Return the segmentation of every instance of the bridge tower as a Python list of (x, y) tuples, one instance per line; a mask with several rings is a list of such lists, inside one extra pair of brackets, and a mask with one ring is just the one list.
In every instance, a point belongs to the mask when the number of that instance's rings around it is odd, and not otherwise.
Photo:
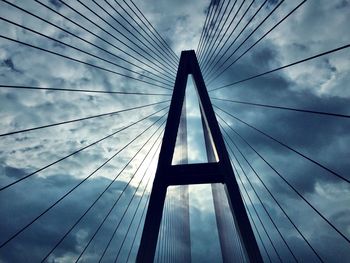
[[(223, 229), (220, 230), (224, 225), (222, 221), (224, 212), (219, 210), (219, 202), (225, 190), (233, 221), (238, 234), (246, 261), (255, 262), (262, 262), (262, 258), (250, 224), (230, 161), (220, 129), (214, 113), (194, 50), (182, 51), (180, 60), (168, 116), (161, 148), (156, 172), (151, 193), (140, 245), (137, 257), (137, 262), (153, 262), (155, 254), (166, 194), (168, 186), (199, 184), (222, 184), (224, 187), (212, 187), (214, 204), (219, 231), (220, 243), (224, 262), (228, 262), (229, 259), (224, 255), (229, 253), (229, 249), (227, 239), (223, 238), (224, 233)], [(201, 115), (208, 158), (209, 163), (187, 164), (182, 164), (172, 165), (172, 161), (176, 142), (185, 95), (185, 91), (187, 82), (187, 76), (192, 74), (199, 101)]]

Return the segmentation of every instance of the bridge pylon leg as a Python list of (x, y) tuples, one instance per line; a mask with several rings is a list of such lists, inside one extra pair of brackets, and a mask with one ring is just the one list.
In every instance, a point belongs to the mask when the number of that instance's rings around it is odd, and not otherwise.
[[(153, 262), (155, 254), (166, 194), (168, 186), (176, 185), (207, 184), (220, 183), (225, 184), (226, 193), (238, 234), (241, 241), (246, 260), (252, 262), (262, 262), (262, 258), (241, 197), (238, 185), (231, 165), (229, 156), (204, 82), (194, 50), (182, 52), (169, 111), (155, 177), (151, 193), (140, 245), (137, 257), (137, 263)], [(213, 158), (214, 162), (195, 164), (188, 164), (172, 165), (172, 162), (184, 99), (188, 75), (192, 74), (198, 95), (202, 118), (203, 122), (203, 126), (206, 130), (206, 139), (213, 149)]]

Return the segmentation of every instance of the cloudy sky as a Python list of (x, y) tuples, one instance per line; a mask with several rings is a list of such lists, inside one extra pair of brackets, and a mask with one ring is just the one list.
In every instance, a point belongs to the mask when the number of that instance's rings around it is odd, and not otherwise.
[[(0, 262), (39, 262), (48, 256), (48, 262), (73, 262), (81, 255), (81, 262), (97, 262), (103, 254), (102, 262), (121, 261), (134, 261), (140, 233), (138, 226), (145, 206), (156, 166), (157, 156), (178, 61), (181, 51), (197, 48), (210, 1), (200, 0), (187, 1), (183, 0), (134, 1), (176, 54), (165, 53), (166, 47), (153, 40), (130, 19), (139, 14), (130, 1), (88, 1), (30, 0), (28, 1), (0, 1), (0, 172), (0, 247)], [(256, 227), (254, 231), (265, 262), (295, 261), (287, 248), (286, 242), (298, 261), (319, 262), (336, 262), (350, 260), (350, 186), (346, 180), (350, 180), (350, 118), (274, 109), (219, 100), (215, 98), (350, 115), (350, 50), (345, 49), (255, 79), (209, 92), (231, 155), (240, 189)], [(221, 21), (228, 20), (218, 38), (222, 36), (236, 12), (236, 18), (218, 46), (219, 55), (211, 56), (213, 68), (207, 67), (205, 60), (200, 60), (208, 91), (350, 43), (350, 2), (346, 0), (319, 0), (297, 1), (285, 0), (280, 6), (277, 0), (234, 1), (222, 0), (211, 3), (214, 7), (228, 10)], [(209, 186), (190, 187), (190, 205), (192, 262), (221, 262), (215, 219)], [(203, 161), (201, 132), (194, 98), (188, 104), (188, 124), (194, 123), (189, 134), (189, 159), (193, 162)], [(132, 92), (144, 95), (79, 92), (13, 88), (8, 86), (20, 86), (63, 89)], [(328, 171), (235, 119), (232, 115), (255, 127), (332, 171)], [(301, 3), (300, 7), (248, 52), (243, 52)], [(36, 130), (7, 135), (13, 132), (67, 121), (72, 122)], [(127, 111), (79, 121), (73, 120), (126, 109)], [(276, 6), (271, 16), (243, 43), (246, 38)], [(237, 61), (215, 80), (215, 75), (239, 57)], [(280, 230), (281, 235), (277, 232), (266, 211)], [(66, 233), (67, 235), (52, 252), (48, 254)], [(107, 189), (92, 208), (88, 207)], [(71, 194), (54, 204), (70, 190)], [(86, 215), (68, 232), (86, 211)], [(265, 225), (265, 231), (255, 213)], [(261, 204), (255, 189), (267, 210)]]

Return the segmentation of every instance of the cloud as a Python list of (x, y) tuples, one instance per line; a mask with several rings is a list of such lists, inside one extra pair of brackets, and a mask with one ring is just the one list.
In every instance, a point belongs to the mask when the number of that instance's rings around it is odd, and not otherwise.
[[(35, 260), (41, 260), (44, 256), (83, 213), (97, 196), (110, 183), (110, 179), (99, 176), (92, 178), (57, 205), (55, 209), (46, 214), (21, 234), (16, 241), (9, 243), (7, 251), (0, 256), (4, 262), (17, 262), (29, 257)], [(60, 196), (74, 185), (81, 181), (70, 174), (65, 173), (45, 178), (38, 177), (30, 180), (25, 184), (19, 184), (14, 190), (1, 193), (3, 198), (0, 204), (3, 218), (1, 222), (3, 231), (2, 242), (12, 235), (19, 227), (24, 225), (51, 204)], [(50, 259), (65, 262), (75, 259), (79, 254), (116, 199), (121, 195), (120, 201), (121, 205), (120, 209), (115, 209), (104, 225), (103, 230), (106, 234), (97, 236), (100, 241), (93, 245), (97, 250), (88, 249), (86, 257), (95, 259), (99, 256), (115, 226), (115, 221), (119, 221), (127, 204), (137, 190), (131, 184), (121, 196), (125, 183), (117, 181), (102, 197), (72, 232), (64, 240), (62, 244), (55, 250)], [(3, 167), (9, 176), (20, 176), (25, 172), (9, 167)], [(135, 210), (137, 202), (146, 184), (142, 183), (137, 193), (138, 197), (133, 200), (130, 210)], [(133, 181), (139, 181), (142, 174), (138, 174)], [(121, 175), (126, 179), (130, 175)], [(22, 253), (16, 253), (17, 250), (23, 250)], [(131, 233), (137, 229), (132, 228)], [(132, 233), (129, 238), (133, 238)]]
[[(4, 22), (0, 22), (1, 34), (133, 77), (150, 80), (128, 71), (129, 69), (162, 81), (159, 77), (173, 80), (176, 69), (169, 72), (163, 64), (168, 63), (146, 48), (147, 41), (140, 35), (141, 43), (130, 35), (136, 46), (78, 2), (68, 2), (75, 10), (70, 9), (59, 0), (41, 1), (76, 23), (71, 22), (40, 4), (32, 2), (11, 1), (17, 5), (79, 36), (82, 40), (2, 2), (0, 10), (1, 16), (124, 67), (120, 67)], [(349, 43), (348, 24), (350, 24), (348, 13), (349, 1), (308, 1), (217, 80), (209, 85), (209, 89), (245, 78), (301, 59)], [(345, 50), (209, 94), (222, 98), (298, 108), (349, 114), (349, 50)], [(12, 182), (157, 110), (167, 104), (142, 109), (1, 138), (0, 157), (1, 187)], [(153, 118), (125, 131), (24, 181), (1, 193), (0, 206), (2, 239), (9, 236), (91, 172), (154, 121), (157, 117)], [(345, 119), (261, 108), (211, 100), (216, 104), (349, 179), (349, 122)], [(0, 72), (1, 84), (114, 91), (143, 92), (171, 92), (150, 85), (132, 80), (6, 40), (0, 39)], [(4, 133), (57, 122), (104, 113), (164, 100), (161, 96), (141, 96), (23, 90), (0, 88), (1, 122), (0, 133)], [(348, 208), (350, 192), (348, 185), (322, 169), (218, 111), (225, 119), (311, 203), (349, 238), (350, 234)], [(9, 244), (9, 249), (2, 249), (0, 259), (5, 262), (37, 261), (41, 258), (110, 181), (149, 136), (151, 130), (100, 171), (85, 185)], [(326, 262), (337, 262), (349, 257), (347, 243), (309, 207), (252, 151), (232, 132), (227, 130), (288, 214)], [(210, 1), (162, 1), (152, 2), (134, 1), (179, 56), (181, 50), (196, 49)], [(190, 190), (191, 206), (192, 261), (213, 262), (219, 259), (219, 244), (214, 229), (215, 221), (207, 186)], [(136, 167), (138, 156), (115, 186), (55, 251), (50, 260), (54, 262), (70, 262), (75, 259)], [(236, 154), (278, 226), (299, 260), (312, 261), (317, 259), (235, 149)], [(112, 1), (108, 1), (120, 12), (122, 16), (111, 10), (106, 2), (99, 4), (110, 11), (111, 17), (91, 1), (83, 1), (87, 6), (124, 34), (134, 28), (123, 19), (128, 19), (132, 25), (137, 26), (122, 9)], [(84, 262), (95, 262), (100, 255), (120, 215), (119, 208), (108, 221), (84, 255)], [(231, 60), (237, 57), (300, 2), (286, 1), (238, 51)], [(290, 258), (290, 254), (263, 210), (247, 181), (243, 180), (254, 203), (283, 258)], [(278, 1), (270, 1), (224, 57), (224, 60), (274, 7)], [(199, 150), (189, 153), (193, 161), (205, 159), (199, 146), (203, 143), (197, 124), (188, 140)], [(111, 245), (119, 248), (131, 217), (128, 213)], [(235, 38), (262, 1), (256, 1), (231, 38)], [(124, 208), (139, 183), (134, 180), (119, 206)], [(261, 226), (257, 223), (259, 231), (273, 260), (278, 260)], [(121, 253), (123, 258), (131, 241), (130, 235)], [(106, 261), (115, 258), (113, 249), (107, 251)], [(194, 119), (193, 105), (189, 105), (189, 120)], [(143, 59), (139, 55), (143, 49), (148, 50)], [(76, 11), (91, 19), (90, 23)], [(132, 254), (136, 254), (138, 238)], [(116, 57), (128, 59), (133, 65)], [(138, 21), (137, 17), (130, 11), (131, 16)], [(237, 1), (236, 9), (242, 1)], [(120, 3), (128, 11), (125, 3)]]

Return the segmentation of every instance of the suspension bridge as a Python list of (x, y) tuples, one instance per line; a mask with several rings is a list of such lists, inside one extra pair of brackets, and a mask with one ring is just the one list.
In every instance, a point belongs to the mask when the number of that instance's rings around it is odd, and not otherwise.
[[(344, 96), (314, 93), (322, 76), (313, 73), (314, 64), (325, 62), (331, 72), (349, 72), (348, 57), (349, 39), (323, 39), (327, 48), (318, 50), (302, 47), (299, 56), (283, 58), (286, 63), (276, 63), (271, 59), (279, 53), (266, 49), (265, 42), (282, 38), (284, 29), (306, 10), (312, 10), (315, 1), (213, 0), (206, 6), (202, 25), (189, 25), (200, 28), (196, 50), (177, 52), (164, 34), (135, 0), (96, 0), (82, 1), (50, 0), (16, 1), (2, 0), (0, 4), (1, 110), (1, 146), (0, 215), (1, 221), (0, 262), (304, 262), (350, 262), (349, 165), (349, 100), (344, 86)], [(298, 82), (298, 67), (303, 73), (302, 77), (317, 86), (300, 90), (289, 83)], [(348, 5), (335, 5), (328, 13), (336, 17), (341, 8), (349, 10)], [(339, 74), (331, 80), (342, 79)]]

